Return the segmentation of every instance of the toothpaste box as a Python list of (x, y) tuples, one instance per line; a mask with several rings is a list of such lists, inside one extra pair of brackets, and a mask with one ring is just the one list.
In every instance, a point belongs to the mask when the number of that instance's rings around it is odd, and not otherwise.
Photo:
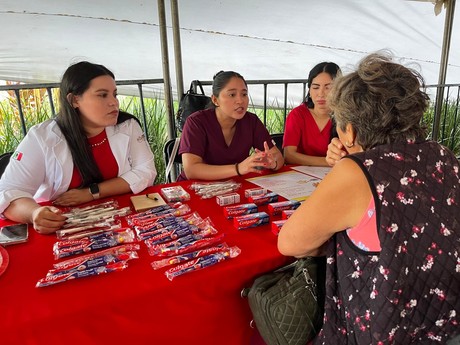
[(290, 200), (286, 201), (283, 201), (279, 202), (271, 203), (268, 204), (268, 213), (273, 216), (274, 215), (278, 215), (279, 213), (280, 215), (283, 210), (293, 210), (297, 209), (300, 205), (300, 202), (295, 200)]
[(270, 193), (259, 195), (254, 195), (249, 197), (248, 200), (253, 203), (254, 203), (259, 206), (261, 205), (265, 205), (269, 203), (277, 202), (278, 200), (278, 194), (271, 192)]
[(258, 187), (259, 188), (250, 188), (245, 190), (245, 197), (248, 198), (252, 196), (261, 195), (268, 193), (266, 188), (262, 188)]
[(293, 214), (295, 210), (283, 210), (281, 214), (282, 219), (287, 219)]
[(216, 196), (216, 200), (217, 204), (221, 206), (235, 204), (240, 202), (240, 195), (237, 193), (231, 193), (227, 194), (221, 195)]
[(271, 225), (271, 229), (273, 234), (278, 235), (280, 231), (282, 226), (286, 223), (287, 219), (284, 219), (280, 220), (272, 221)]
[(259, 213), (255, 213), (236, 217), (233, 219), (234, 225), (238, 230), (245, 229), (247, 228), (260, 226), (269, 223), (269, 215), (265, 212), (257, 212)]
[(241, 204), (232, 206), (228, 206), (224, 207), (224, 214), (228, 220), (238, 216), (245, 215), (253, 213), (257, 213), (258, 209), (257, 205), (253, 203), (249, 203), (245, 204)]

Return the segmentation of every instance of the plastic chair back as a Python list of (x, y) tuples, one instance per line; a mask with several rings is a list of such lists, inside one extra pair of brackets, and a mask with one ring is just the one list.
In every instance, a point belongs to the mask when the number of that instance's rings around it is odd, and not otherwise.
[(271, 137), (273, 141), (274, 141), (276, 146), (277, 146), (281, 153), (283, 153), (283, 138), (284, 134), (282, 133), (278, 133), (274, 134), (271, 134)]
[(0, 179), (3, 174), (6, 168), (9, 163), (11, 157), (13, 153), (14, 152), (8, 152), (1, 155), (0, 156)]
[[(174, 150), (174, 146), (176, 139), (171, 139), (166, 142), (163, 150), (164, 156), (165, 167), (167, 167)], [(182, 163), (182, 159), (180, 155), (176, 153), (176, 154), (173, 161), (173, 168), (176, 175), (177, 177), (180, 173)], [(166, 180), (167, 183), (171, 183), (172, 181), (173, 183), (172, 178), (170, 173), (168, 173), (168, 176), (165, 176)]]

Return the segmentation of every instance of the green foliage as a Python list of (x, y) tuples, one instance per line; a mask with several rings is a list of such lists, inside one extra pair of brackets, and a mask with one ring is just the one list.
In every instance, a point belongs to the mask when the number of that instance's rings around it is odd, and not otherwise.
[[(284, 109), (276, 108), (266, 108), (266, 116), (265, 125), (269, 133), (283, 133), (284, 131), (285, 116), (286, 116), (290, 109), (287, 109), (287, 113), (284, 115)], [(248, 111), (254, 112), (264, 123), (264, 109), (260, 108), (255, 108)]]
[(276, 133), (284, 133), (284, 126), (287, 115), (292, 108), (297, 105), (289, 105), (285, 112), (284, 108), (276, 98), (272, 100), (272, 103), (267, 106), (265, 113), (265, 121), (264, 118), (264, 111), (263, 107), (257, 106), (251, 101), (247, 110), (254, 113), (260, 118), (262, 122), (264, 122), (267, 129), (271, 134)]
[(164, 101), (157, 98), (145, 98), (143, 99), (146, 123), (144, 125), (142, 112), (141, 99), (133, 96), (129, 97), (124, 96), (120, 96), (120, 108), (136, 116), (141, 122), (144, 128), (146, 128), (145, 132), (155, 158), (155, 164), (157, 171), (157, 175), (155, 183), (164, 183), (166, 179), (164, 175), (165, 171), (165, 166), (163, 152), (164, 145), (167, 140), (168, 131), (167, 130), (167, 109)]
[[(22, 122), (20, 116), (19, 108), (14, 92), (5, 93), (6, 95), (0, 103), (0, 153), (14, 151), (17, 146), (23, 137)], [(33, 90), (21, 90), (20, 93), (21, 104), (24, 118), (24, 125), (27, 130), (33, 125), (44, 121), (52, 117), (51, 107), (49, 99), (44, 89), (35, 89)], [(56, 105), (55, 95), (53, 93), (53, 101)]]
[[(449, 101), (449, 100), (444, 101), (441, 109), (441, 113), (438, 136), (438, 142), (452, 150), (457, 157), (460, 156), (460, 128), (459, 124), (460, 120), (459, 100)], [(435, 110), (434, 105), (431, 105), (423, 117), (423, 124), (428, 128), (428, 138), (433, 138), (434, 114)]]
[[(141, 101), (139, 97), (131, 96), (120, 96), (120, 108), (136, 116), (141, 122), (155, 157), (155, 163), (158, 174), (155, 183), (165, 183), (165, 166), (163, 152), (163, 148), (168, 136), (168, 129), (167, 110), (164, 100), (157, 98), (144, 98), (145, 124), (143, 119)], [(14, 93), (10, 93), (0, 101), (0, 153), (13, 151), (22, 139), (23, 135), (19, 111)], [(51, 106), (46, 91), (42, 90), (25, 90), (20, 92), (26, 129), (28, 129), (34, 124), (42, 122), (52, 117)], [(443, 105), (440, 124), (439, 142), (451, 149), (456, 155), (460, 155), (460, 133), (458, 100), (453, 101), (446, 101)], [(276, 98), (267, 108), (264, 115), (264, 109), (256, 106), (251, 102), (248, 110), (257, 114), (261, 120), (266, 122), (266, 126), (270, 133), (283, 133), (285, 118), (293, 106), (289, 105), (286, 110)], [(434, 110), (431, 106), (422, 120), (430, 132), (429, 137), (432, 137)], [(57, 105), (57, 90), (53, 90), (53, 102)]]
[(22, 137), (21, 134), (20, 122), (18, 118), (10, 108), (6, 101), (2, 101), (0, 104), (0, 116), (1, 120), (0, 125), (0, 152), (2, 153), (12, 151), (14, 151), (14, 149), (19, 143)]
[[(158, 173), (155, 183), (162, 183), (166, 180), (164, 176), (165, 166), (163, 156), (163, 146), (167, 139), (167, 115), (164, 101), (156, 98), (145, 98), (144, 101), (146, 123), (144, 124), (142, 115), (140, 97), (132, 97), (120, 96), (120, 108), (136, 116), (146, 130), (147, 137), (155, 157), (155, 163)], [(0, 153), (14, 151), (23, 137), (22, 123), (20, 118), (18, 105), (14, 93), (7, 93), (0, 102)], [(38, 90), (25, 90), (20, 92), (21, 102), (24, 118), (24, 124), (27, 130), (35, 124), (45, 121), (53, 116), (49, 99), (46, 94), (46, 90), (42, 89)], [(53, 102), (58, 112), (57, 99), (58, 89), (53, 91)]]

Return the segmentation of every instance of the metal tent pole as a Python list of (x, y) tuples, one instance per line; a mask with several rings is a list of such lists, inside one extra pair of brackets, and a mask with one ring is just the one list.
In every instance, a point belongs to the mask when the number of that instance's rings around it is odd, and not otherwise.
[(439, 130), (443, 99), (444, 99), (444, 86), (446, 78), (448, 63), (449, 54), (452, 32), (453, 23), (453, 19), (455, 11), (455, 4), (456, 0), (445, 0), (446, 8), (446, 13), (441, 57), (440, 70), (438, 82), (438, 86), (436, 95), (435, 110), (433, 126), (432, 139), (436, 141), (438, 140), (438, 134)]
[(175, 138), (174, 123), (174, 112), (173, 108), (171, 88), (169, 66), (169, 58), (167, 38), (166, 20), (165, 11), (165, 5), (164, 0), (158, 0), (158, 10), (160, 29), (160, 35), (162, 58), (163, 75), (164, 83), (164, 95), (167, 112), (168, 116), (167, 120), (168, 124), (168, 135), (169, 139)]
[(183, 78), (183, 69), (182, 62), (181, 43), (180, 34), (179, 15), (178, 4), (177, 0), (171, 0), (171, 12), (172, 18), (173, 38), (174, 46), (175, 64), (176, 76), (177, 90), (177, 94), (179, 101), (184, 93)]

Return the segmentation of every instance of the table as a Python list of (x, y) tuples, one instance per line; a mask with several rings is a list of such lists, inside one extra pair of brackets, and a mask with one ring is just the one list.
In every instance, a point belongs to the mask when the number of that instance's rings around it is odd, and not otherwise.
[[(155, 271), (149, 266), (153, 259), (148, 253), (145, 244), (140, 244), (139, 259), (129, 261), (129, 267), (123, 271), (99, 276), (78, 279), (42, 288), (35, 288), (36, 282), (45, 275), (55, 261), (52, 254), (52, 247), (56, 240), (55, 235), (41, 235), (29, 228), (29, 242), (6, 247), (10, 260), (9, 266), (0, 279), (0, 342), (5, 345), (24, 344), (50, 345), (57, 344), (202, 344), (224, 345), (249, 344), (254, 330), (250, 327), (251, 313), (246, 300), (240, 297), (241, 288), (250, 286), (256, 276), (289, 262), (291, 258), (284, 257), (277, 251), (276, 238), (269, 225), (243, 230), (236, 230), (231, 221), (224, 217), (222, 207), (216, 204), (215, 198), (202, 200), (190, 190), (190, 180), (169, 185), (182, 185), (192, 196), (188, 204), (204, 218), (210, 216), (220, 233), (225, 233), (225, 241), (230, 245), (237, 245), (242, 253), (237, 257), (206, 269), (181, 276), (169, 281), (164, 274), (165, 269)], [(247, 202), (243, 189), (257, 187), (240, 178), (243, 185), (239, 191), (242, 202)], [(128, 194), (117, 197), (120, 207), (131, 205)], [(166, 185), (157, 185), (149, 188), (141, 194), (157, 192)], [(10, 224), (10, 221), (0, 221), (0, 225)]]

